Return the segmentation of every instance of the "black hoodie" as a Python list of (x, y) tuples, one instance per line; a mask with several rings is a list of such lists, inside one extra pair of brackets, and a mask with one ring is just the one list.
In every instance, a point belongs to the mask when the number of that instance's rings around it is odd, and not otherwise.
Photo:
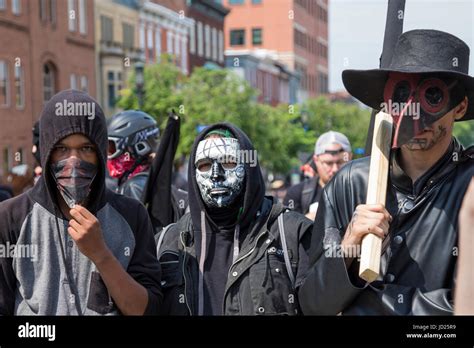
[[(241, 150), (254, 152), (255, 150), (249, 138), (237, 127), (228, 123), (219, 123), (207, 128), (198, 135), (194, 142), (188, 166), (189, 194), (189, 205), (195, 234), (196, 256), (197, 260), (201, 260), (201, 248), (204, 247), (205, 255), (204, 273), (200, 283), (203, 288), (204, 303), (203, 315), (220, 314), (222, 311), (222, 302), (226, 283), (222, 280), (227, 278), (228, 271), (232, 262), (235, 227), (239, 224), (241, 237), (245, 236), (250, 223), (255, 220), (256, 215), (262, 204), (265, 192), (265, 187), (260, 167), (256, 161), (252, 167), (248, 163), (244, 163), (245, 171), (245, 184), (240, 197), (232, 207), (208, 209), (202, 199), (196, 178), (195, 159), (198, 143), (204, 139), (209, 132), (218, 129), (226, 129), (230, 131), (234, 138), (238, 139)], [(201, 221), (202, 211), (206, 219), (205, 227), (206, 239), (205, 247), (202, 244), (202, 230), (203, 226)], [(240, 207), (242, 211), (239, 216)]]
[[(163, 269), (162, 283), (164, 295), (162, 314), (181, 315), (272, 315), (281, 314), (294, 315), (299, 313), (295, 289), (303, 280), (308, 264), (307, 252), (309, 245), (312, 222), (299, 213), (288, 211), (270, 197), (264, 197), (265, 188), (261, 171), (255, 155), (244, 162), (245, 174), (245, 184), (241, 195), (234, 205), (225, 209), (207, 208), (201, 196), (195, 174), (195, 157), (198, 144), (213, 130), (226, 129), (239, 141), (241, 150), (249, 152), (243, 154), (249, 155), (254, 149), (249, 139), (239, 128), (227, 123), (218, 123), (205, 129), (195, 140), (190, 157), (188, 178), (189, 182), (189, 201), (190, 213), (185, 214), (178, 222), (164, 229), (159, 236), (157, 250)], [(233, 259), (234, 239), (239, 248), (235, 261)], [(241, 227), (239, 233), (235, 233), (237, 226)], [(284, 239), (288, 251), (284, 252)], [(281, 238), (286, 233), (286, 239)]]
[[(112, 302), (105, 286), (92, 262), (81, 253), (67, 232), (68, 221), (64, 219), (58, 207), (57, 190), (50, 169), (50, 158), (53, 147), (62, 139), (73, 134), (83, 134), (96, 146), (99, 166), (86, 207), (99, 220), (105, 242), (120, 263), (135, 280), (147, 289), (149, 301), (146, 313), (151, 315), (159, 310), (161, 299), (160, 283), (161, 270), (155, 256), (152, 228), (146, 210), (138, 201), (115, 194), (105, 188), (105, 176), (107, 152), (107, 131), (105, 118), (99, 104), (85, 93), (74, 90), (66, 90), (55, 95), (45, 104), (40, 121), (40, 144), (41, 162), (44, 174), (33, 188), (21, 195), (0, 204), (0, 243), (32, 245), (37, 247), (30, 256), (36, 258), (34, 263), (28, 258), (0, 258), (0, 315), (18, 314), (33, 315), (119, 314), (118, 310)], [(69, 301), (73, 294), (79, 301)], [(66, 106), (66, 110), (61, 110), (61, 105)]]

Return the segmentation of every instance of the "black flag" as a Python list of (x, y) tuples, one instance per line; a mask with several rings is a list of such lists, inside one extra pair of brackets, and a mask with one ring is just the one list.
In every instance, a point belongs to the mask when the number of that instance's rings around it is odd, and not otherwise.
[(160, 143), (150, 170), (150, 174), (144, 192), (142, 200), (147, 208), (150, 217), (155, 231), (176, 221), (176, 206), (177, 202), (174, 202), (172, 191), (172, 182), (173, 162), (179, 141), (180, 133), (180, 119), (173, 111), (169, 115), (167, 124), (164, 132), (161, 138)]
[[(388, 0), (387, 14), (382, 53), (380, 59), (380, 68), (387, 68), (391, 63), (393, 52), (399, 36), (403, 33), (403, 25), (405, 13), (405, 0)], [(376, 112), (373, 110), (371, 117), (365, 149), (365, 155), (369, 156), (371, 152), (374, 125)]]

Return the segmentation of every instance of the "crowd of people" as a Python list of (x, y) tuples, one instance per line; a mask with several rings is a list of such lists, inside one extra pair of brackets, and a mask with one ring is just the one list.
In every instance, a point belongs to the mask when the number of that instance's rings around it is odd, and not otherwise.
[[(471, 243), (468, 224), (472, 219), (473, 188), (466, 194), (474, 175), (474, 147), (464, 148), (452, 135), (453, 123), (474, 118), (474, 79), (468, 75), (469, 48), (463, 41), (447, 33), (433, 30), (413, 30), (400, 35), (390, 69), (348, 70), (343, 73), (343, 81), (350, 94), (376, 110), (384, 103), (419, 103), (422, 111), (414, 117), (401, 109), (386, 110), (394, 119), (393, 147), (391, 153), (386, 204), (367, 205), (369, 157), (353, 160), (351, 144), (346, 136), (334, 130), (319, 135), (313, 153), (314, 172), (311, 177), (288, 189), (283, 200), (265, 194), (267, 189), (259, 163), (246, 161), (243, 154), (255, 152), (252, 141), (238, 126), (225, 122), (209, 125), (197, 135), (189, 155), (187, 184), (169, 183), (171, 194), (168, 204), (173, 206), (172, 223), (158, 227), (152, 224), (144, 197), (153, 161), (156, 157), (160, 134), (156, 121), (144, 111), (130, 110), (121, 112), (107, 121), (99, 104), (84, 92), (67, 90), (58, 93), (46, 103), (35, 131), (34, 154), (38, 161), (34, 187), (17, 196), (0, 187), (0, 244), (36, 245), (35, 259), (16, 256), (0, 258), (0, 315), (338, 315), (416, 315), (453, 314), (459, 297), (459, 313), (474, 313), (473, 302), (465, 299), (474, 286), (467, 275), (470, 261), (464, 246), (460, 247), (463, 258), (458, 261), (459, 231), (463, 229), (461, 243)], [(350, 252), (359, 248), (364, 237), (370, 233), (383, 239), (380, 276), (371, 284), (358, 277), (359, 258)], [(94, 104), (95, 117), (57, 116), (55, 104), (65, 102)], [(456, 276), (462, 287), (455, 296)], [(458, 58), (459, 64), (453, 67), (452, 57)]]

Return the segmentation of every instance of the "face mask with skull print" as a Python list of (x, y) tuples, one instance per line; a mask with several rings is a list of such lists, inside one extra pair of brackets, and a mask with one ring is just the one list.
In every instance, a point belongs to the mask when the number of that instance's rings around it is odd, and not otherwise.
[(243, 164), (239, 162), (240, 145), (237, 139), (233, 138), (209, 138), (199, 142), (197, 149), (195, 161), (196, 173), (196, 179), (200, 190), (201, 196), (206, 205), (210, 207), (227, 207), (231, 205), (241, 193), (244, 185), (245, 173), (245, 169)]

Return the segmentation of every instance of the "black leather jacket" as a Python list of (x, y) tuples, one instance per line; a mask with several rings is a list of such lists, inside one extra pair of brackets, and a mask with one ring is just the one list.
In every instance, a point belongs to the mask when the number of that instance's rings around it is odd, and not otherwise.
[(299, 290), (299, 301), (304, 314), (334, 315), (340, 313), (352, 315), (441, 315), (453, 314), (452, 290), (454, 286), (457, 257), (458, 227), (458, 212), (468, 185), (474, 174), (474, 147), (465, 150), (454, 138), (450, 149), (432, 168), (412, 184), (411, 180), (397, 164), (396, 155), (392, 156), (388, 194), (386, 208), (394, 218), (390, 226), (388, 237), (384, 239), (381, 263), (381, 277), (369, 285), (358, 277), (359, 262), (355, 260), (347, 271), (343, 258), (335, 253), (331, 246), (338, 248), (347, 226), (357, 205), (366, 203), (369, 157), (351, 162), (342, 168), (324, 189), (314, 227), (310, 260), (312, 266), (304, 284)]
[[(277, 218), (285, 207), (266, 198), (260, 214), (241, 244), (241, 251), (236, 261), (229, 269), (228, 278), (222, 280), (226, 285), (222, 315), (295, 315), (300, 313), (294, 286), (290, 281), (285, 265), (277, 222)], [(164, 300), (160, 310), (163, 315), (196, 315), (198, 299), (198, 275), (199, 269), (196, 257), (193, 226), (189, 214), (185, 214), (177, 223), (172, 225), (166, 231), (158, 251), (158, 256), (162, 269), (162, 289), (164, 293)], [(296, 277), (296, 285), (301, 282), (308, 266), (307, 254), (309, 246), (312, 221), (295, 212), (287, 211), (283, 213), (287, 245), (292, 266), (292, 270)]]

